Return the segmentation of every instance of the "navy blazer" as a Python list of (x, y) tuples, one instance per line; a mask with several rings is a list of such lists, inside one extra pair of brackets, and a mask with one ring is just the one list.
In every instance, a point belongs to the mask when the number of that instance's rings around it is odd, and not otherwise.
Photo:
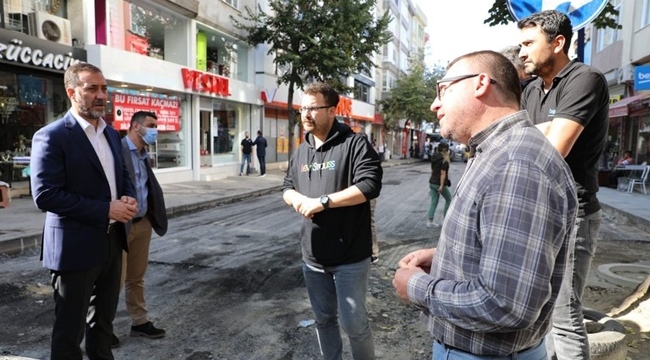
[[(161, 237), (167, 232), (168, 225), (168, 221), (162, 189), (153, 172), (149, 161), (145, 161), (145, 164), (148, 176), (147, 189), (148, 187), (147, 208), (147, 213), (146, 215), (151, 222), (153, 230)], [(126, 167), (129, 172), (133, 187), (137, 191), (136, 187), (135, 170), (129, 146), (125, 136), (121, 139), (122, 147), (122, 154)], [(129, 233), (131, 225), (131, 221), (126, 224), (126, 232)]]
[[(97, 155), (81, 126), (69, 111), (64, 117), (42, 128), (35, 133), (32, 141), (31, 168), (31, 184), (35, 204), (39, 209), (47, 211), (43, 233), (42, 258), (44, 267), (52, 270), (65, 271), (81, 271), (90, 269), (105, 256), (109, 239), (107, 235), (111, 197), (110, 188), (104, 171)], [(119, 133), (108, 125), (103, 133), (109, 144), (114, 160), (116, 179), (117, 199), (124, 195), (134, 197), (134, 191), (121, 155)], [(128, 250), (124, 226), (118, 226), (118, 232), (123, 250)]]

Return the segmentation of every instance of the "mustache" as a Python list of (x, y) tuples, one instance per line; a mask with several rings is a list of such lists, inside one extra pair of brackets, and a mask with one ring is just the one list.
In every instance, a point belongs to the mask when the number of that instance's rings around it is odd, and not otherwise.
[(105, 106), (107, 102), (103, 101), (97, 100), (99, 101), (95, 101), (91, 104), (94, 106)]

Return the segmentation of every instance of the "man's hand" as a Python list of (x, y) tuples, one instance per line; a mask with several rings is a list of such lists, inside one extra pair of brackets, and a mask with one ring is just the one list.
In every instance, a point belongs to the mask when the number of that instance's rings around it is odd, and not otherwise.
[(423, 249), (414, 251), (408, 254), (404, 257), (398, 262), (398, 267), (401, 269), (411, 269), (418, 268), (429, 274), (433, 258), (436, 252), (435, 248), (430, 249)]
[(297, 208), (294, 206), (298, 212), (306, 218), (312, 218), (314, 214), (315, 214), (324, 210), (324, 206), (320, 203), (320, 199), (316, 198), (305, 198)]
[(392, 283), (399, 297), (406, 302), (410, 302), (407, 291), (408, 283), (412, 275), (416, 273), (422, 273), (424, 272), (421, 268), (416, 267), (412, 268), (399, 268), (396, 272)]
[(109, 219), (118, 221), (123, 223), (127, 223), (128, 221), (132, 220), (137, 213), (138, 209), (137, 202), (134, 198), (130, 197), (123, 196), (120, 200), (115, 200), (110, 203), (109, 214)]

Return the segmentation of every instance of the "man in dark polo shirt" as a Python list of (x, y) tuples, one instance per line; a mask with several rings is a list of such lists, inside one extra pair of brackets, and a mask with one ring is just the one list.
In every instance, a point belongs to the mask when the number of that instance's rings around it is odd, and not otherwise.
[(526, 87), (522, 96), (522, 108), (527, 110), (531, 119), (566, 160), (571, 170), (576, 183), (580, 205), (578, 216), (578, 229), (572, 262), (570, 257), (562, 288), (553, 312), (553, 328), (546, 342), (550, 358), (579, 360), (590, 358), (587, 334), (583, 324), (582, 307), (581, 301), (592, 258), (595, 252), (601, 217), (600, 205), (596, 195), (598, 190), (597, 163), (606, 142), (609, 96), (607, 82), (601, 72), (576, 60), (570, 60), (568, 55), (572, 34), (571, 22), (565, 14), (552, 10), (537, 13), (519, 21), (521, 51), (519, 55), (523, 62), (526, 73), (539, 77)]

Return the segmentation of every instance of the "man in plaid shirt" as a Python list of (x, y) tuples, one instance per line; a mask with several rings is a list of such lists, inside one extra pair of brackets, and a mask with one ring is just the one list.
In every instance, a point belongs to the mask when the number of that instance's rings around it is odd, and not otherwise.
[(520, 111), (521, 86), (514, 66), (501, 54), (489, 50), (463, 55), (449, 64), (445, 78), (438, 81), (438, 96), (431, 107), (440, 121), (443, 136), (470, 145), (470, 157), (466, 171), (457, 186), (442, 231), (437, 248), (420, 250), (410, 253), (401, 260), (392, 284), (401, 298), (421, 308), (428, 328), (434, 338), (433, 359), (461, 354), (464, 359), (483, 359), (493, 356), (511, 356), (521, 359), (546, 359), (544, 337), (550, 329), (551, 314), (564, 275), (568, 249), (575, 236), (575, 220), (577, 213), (577, 195), (570, 170), (561, 156), (530, 121), (526, 111)]

